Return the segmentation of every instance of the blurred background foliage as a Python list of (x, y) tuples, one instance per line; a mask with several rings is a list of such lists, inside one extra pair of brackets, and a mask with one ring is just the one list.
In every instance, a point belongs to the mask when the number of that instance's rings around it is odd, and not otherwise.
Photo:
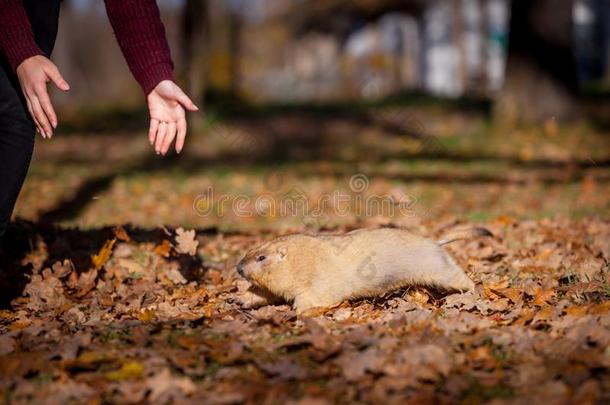
[[(231, 0), (159, 0), (179, 81), (204, 111), (191, 116), (186, 152), (161, 159), (150, 152), (145, 135), (148, 122), (143, 96), (128, 71), (107, 20), (102, 2), (91, 0), (63, 0), (59, 38), (53, 57), (73, 88), (68, 94), (53, 94), (61, 117), (58, 137), (37, 144), (34, 163), (16, 212), (27, 219), (91, 226), (127, 222), (151, 227), (160, 223), (239, 228), (249, 224), (242, 218), (199, 218), (193, 211), (193, 200), (211, 186), (227, 194), (252, 196), (289, 190), (296, 185), (312, 194), (311, 198), (345, 186), (354, 172), (370, 176), (372, 191), (391, 194), (396, 189), (415, 198), (422, 209), (418, 218), (438, 218), (444, 215), (481, 219), (504, 215), (520, 217), (608, 216), (610, 171), (610, 1), (604, 0)], [(280, 218), (251, 218), (255, 226), (285, 226)], [(280, 177), (282, 181), (271, 190), (267, 179)]]
[[(378, 100), (391, 96), (419, 93), (448, 99), (471, 98), (497, 100), (504, 119), (538, 121), (551, 117), (574, 118), (578, 96), (600, 96), (610, 89), (609, 48), (610, 4), (605, 0), (547, 0), (525, 1), (491, 0), (400, 1), (386, 0), (329, 1), (313, 0), (160, 0), (160, 5), (169, 38), (178, 76), (200, 103), (239, 100), (253, 104), (331, 102), (351, 100)], [(142, 105), (141, 94), (130, 76), (113, 37), (101, 3), (93, 0), (65, 0), (63, 5), (61, 29), (54, 57), (72, 83), (74, 90), (69, 94), (56, 96), (64, 110), (105, 109), (125, 110)]]

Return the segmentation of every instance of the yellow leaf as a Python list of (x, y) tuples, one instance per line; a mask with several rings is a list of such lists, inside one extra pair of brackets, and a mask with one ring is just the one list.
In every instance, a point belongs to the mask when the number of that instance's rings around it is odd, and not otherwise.
[(203, 307), (204, 311), (204, 316), (208, 318), (211, 318), (215, 312), (216, 311), (216, 307), (215, 305), (210, 303), (211, 304), (207, 304)]
[(116, 241), (116, 237), (112, 239), (107, 241), (97, 254), (92, 256), (92, 261), (94, 265), (96, 270), (99, 270), (109, 259), (112, 253), (112, 250)]
[(143, 322), (148, 323), (149, 323), (154, 319), (155, 315), (155, 310), (151, 309), (145, 309), (140, 312), (138, 316), (138, 319)]
[(417, 289), (409, 293), (410, 298), (415, 302), (416, 302), (421, 305), (425, 305), (428, 301), (429, 300), (429, 296), (424, 292)]
[(106, 373), (106, 379), (113, 381), (120, 381), (130, 379), (138, 379), (142, 377), (144, 373), (144, 366), (136, 361), (131, 361), (122, 365), (122, 367), (118, 370)]

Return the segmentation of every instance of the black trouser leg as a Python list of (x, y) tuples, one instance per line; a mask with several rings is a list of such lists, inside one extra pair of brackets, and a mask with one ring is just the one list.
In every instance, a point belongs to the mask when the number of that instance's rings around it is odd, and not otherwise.
[[(29, 166), (34, 144), (35, 128), (19, 85), (18, 80), (3, 54), (0, 54), (0, 237), (3, 235), (10, 220), (15, 203), (24, 181)], [(60, 0), (25, 0), (24, 5), (32, 26), (36, 42), (43, 52), (50, 56), (57, 34)]]

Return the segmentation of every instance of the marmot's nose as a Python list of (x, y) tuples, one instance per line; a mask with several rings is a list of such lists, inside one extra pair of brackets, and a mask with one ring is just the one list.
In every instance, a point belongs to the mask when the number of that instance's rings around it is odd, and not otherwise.
[(237, 272), (243, 277), (245, 277), (244, 272), (245, 263), (242, 259), (237, 265)]

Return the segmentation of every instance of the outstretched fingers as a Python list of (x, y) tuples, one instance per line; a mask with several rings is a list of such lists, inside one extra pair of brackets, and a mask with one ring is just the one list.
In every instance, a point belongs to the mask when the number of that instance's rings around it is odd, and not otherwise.
[(48, 119), (44, 112), (44, 111), (37, 96), (32, 94), (29, 98), (33, 116), (38, 126), (43, 132), (46, 137), (50, 138), (52, 135), (52, 129)]
[(157, 154), (161, 154), (162, 147), (164, 138), (165, 138), (167, 131), (167, 123), (163, 122), (159, 122), (159, 128), (157, 134), (157, 136), (155, 142), (155, 150)]
[(185, 118), (181, 118), (177, 123), (177, 136), (175, 148), (176, 148), (176, 152), (179, 154), (182, 150), (184, 146), (187, 130), (187, 122)]
[(58, 88), (64, 91), (69, 91), (70, 87), (66, 80), (63, 77), (56, 66), (52, 64), (46, 67), (45, 72), (47, 75), (54, 83)]
[(168, 122), (168, 127), (166, 135), (163, 141), (161, 151), (162, 155), (165, 155), (168, 151), (170, 147), (176, 136), (176, 123), (174, 122), (170, 122), (169, 124)]
[(36, 132), (40, 133), (43, 138), (46, 138), (46, 135), (42, 129), (42, 128), (35, 115), (29, 98), (26, 94), (26, 100), (27, 108), (34, 122), (36, 128)]
[(45, 88), (38, 91), (37, 96), (43, 111), (50, 122), (53, 129), (57, 128), (57, 116), (55, 112), (48, 94)]
[(159, 121), (155, 119), (151, 119), (150, 124), (148, 137), (150, 145), (154, 145), (155, 141), (155, 140), (159, 126)]
[(194, 112), (194, 111), (198, 111), (198, 108), (193, 102), (182, 90), (178, 88), (176, 92), (176, 96), (175, 96), (177, 101), (188, 110)]

